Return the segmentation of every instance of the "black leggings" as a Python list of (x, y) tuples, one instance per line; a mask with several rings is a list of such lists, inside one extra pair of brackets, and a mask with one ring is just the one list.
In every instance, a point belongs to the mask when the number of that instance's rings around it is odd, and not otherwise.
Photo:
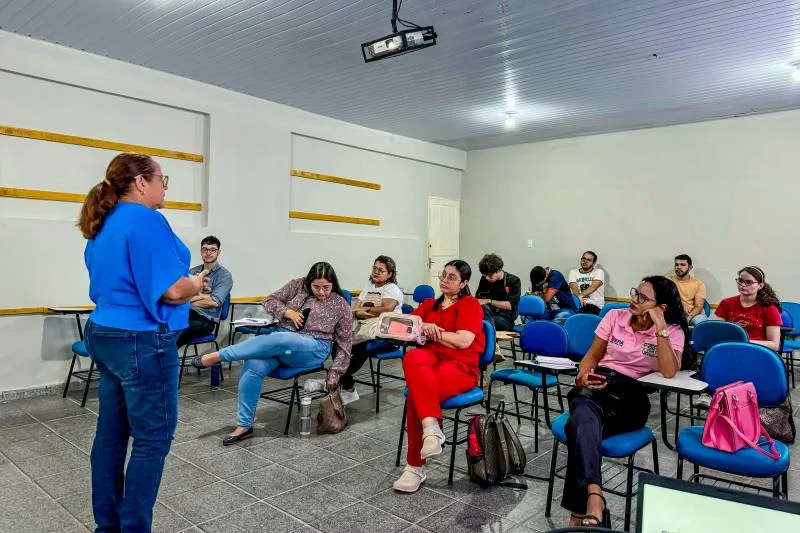
[(645, 391), (636, 381), (621, 374), (598, 368), (597, 372), (609, 376), (608, 386), (601, 391), (575, 387), (568, 394), (570, 418), (566, 427), (568, 459), (561, 506), (575, 514), (585, 514), (588, 495), (588, 484), (602, 485), (601, 465), (602, 461), (601, 448), (602, 439), (642, 428), (646, 424), (650, 410), (650, 403)]

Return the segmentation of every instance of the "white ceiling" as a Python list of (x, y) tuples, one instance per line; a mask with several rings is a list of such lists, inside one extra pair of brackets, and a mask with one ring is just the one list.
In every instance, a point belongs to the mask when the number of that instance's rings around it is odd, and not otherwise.
[[(391, 0), (0, 0), (1, 29), (194, 79), (375, 129), (466, 149), (482, 148), (586, 134), (687, 122), (800, 107), (800, 82), (794, 81), (790, 62), (800, 60), (800, 0), (404, 0), (400, 16), (421, 25), (434, 25), (440, 39), (435, 47), (365, 65), (359, 44), (390, 33)], [(517, 127), (511, 132), (504, 127), (505, 111), (516, 109)]]

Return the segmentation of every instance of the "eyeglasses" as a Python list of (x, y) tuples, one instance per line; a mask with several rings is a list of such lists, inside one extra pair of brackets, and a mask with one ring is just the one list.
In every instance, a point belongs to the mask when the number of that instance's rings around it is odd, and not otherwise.
[(385, 274), (389, 272), (388, 271), (379, 267), (373, 267), (372, 270), (373, 273), (381, 274)]
[(639, 291), (635, 288), (631, 288), (630, 292), (630, 296), (633, 302), (639, 304), (643, 304), (652, 301), (656, 301), (650, 298)]
[(460, 282), (462, 280), (457, 276), (452, 274), (448, 275), (443, 272), (442, 274), (438, 276), (440, 280), (444, 281), (448, 283)]
[(322, 292), (330, 292), (332, 289), (332, 285), (323, 286), (315, 285), (311, 284), (311, 288), (313, 291)]
[(581, 257), (580, 261), (583, 262), (593, 262), (593, 259), (590, 257)]
[(201, 253), (206, 254), (215, 253), (219, 251), (219, 249), (215, 247), (201, 247)]
[(758, 283), (757, 281), (751, 280), (747, 280), (740, 278), (736, 278), (735, 281), (737, 285), (747, 286), (748, 287)]
[(158, 177), (160, 178), (162, 182), (164, 187), (167, 187), (168, 185), (169, 180), (169, 176), (166, 175), (152, 174), (153, 177)]

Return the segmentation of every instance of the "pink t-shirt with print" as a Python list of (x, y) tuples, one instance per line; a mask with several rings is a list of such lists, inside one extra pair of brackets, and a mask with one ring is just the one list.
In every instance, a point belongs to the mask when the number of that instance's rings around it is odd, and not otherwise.
[[(598, 326), (595, 332), (596, 336), (608, 342), (605, 355), (597, 365), (617, 371), (627, 376), (637, 379), (658, 370), (656, 349), (657, 339), (655, 325), (646, 330), (635, 332), (630, 325), (632, 315), (628, 309), (616, 309), (608, 312)], [(679, 365), (681, 360), (685, 337), (681, 327), (674, 325), (668, 325), (669, 341), (676, 353)]]

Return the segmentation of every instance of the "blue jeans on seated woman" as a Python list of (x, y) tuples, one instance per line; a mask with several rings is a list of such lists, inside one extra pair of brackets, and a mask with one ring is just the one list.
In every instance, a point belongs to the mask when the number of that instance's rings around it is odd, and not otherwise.
[(264, 378), (280, 365), (297, 368), (310, 367), (322, 364), (331, 352), (332, 341), (317, 339), (313, 337), (285, 329), (279, 329), (272, 333), (253, 337), (241, 343), (224, 348), (219, 352), (220, 360), (225, 362), (245, 360), (239, 383), (238, 416), (238, 427), (249, 428), (253, 426), (255, 411), (262, 388)]
[[(96, 532), (151, 532), (153, 508), (161, 480), (164, 465), (177, 423), (178, 405), (178, 358), (176, 343), (179, 332), (165, 330), (165, 326), (156, 331), (133, 331), (102, 326), (90, 321), (86, 326), (85, 337), (87, 347), (102, 376), (99, 382), (99, 414), (91, 455), (92, 498), (94, 518), (97, 525)], [(125, 462), (129, 437), (133, 437), (131, 456), (126, 471)]]

